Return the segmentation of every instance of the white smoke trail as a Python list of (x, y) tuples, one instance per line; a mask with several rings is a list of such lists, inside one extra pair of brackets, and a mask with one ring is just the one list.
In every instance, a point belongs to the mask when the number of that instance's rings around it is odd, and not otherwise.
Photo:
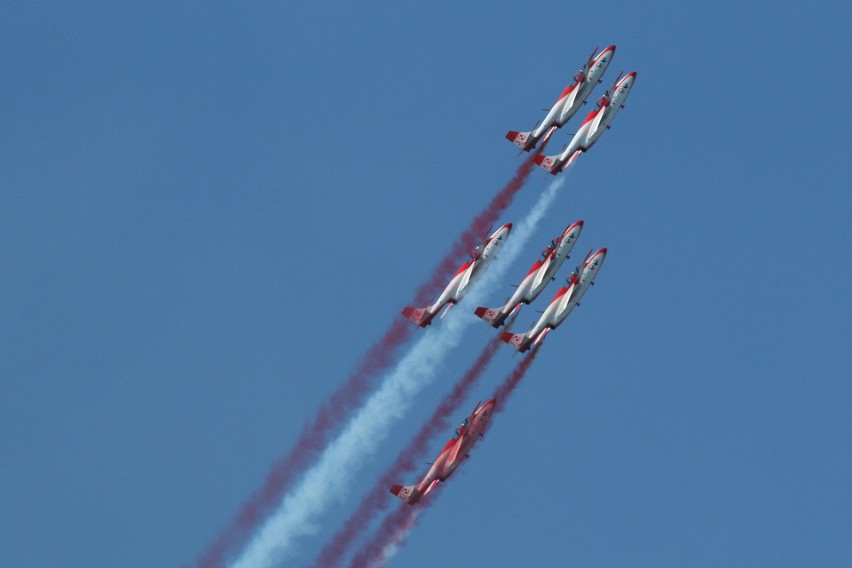
[(394, 531), (394, 533), (382, 550), (378, 558), (372, 559), (370, 564), (370, 568), (381, 568), (389, 563), (397, 553), (411, 531), (416, 525), (421, 509), (413, 509), (408, 516), (403, 524)]
[[(452, 310), (436, 328), (429, 329), (390, 373), (378, 389), (352, 418), (338, 438), (327, 447), (316, 465), (307, 472), (300, 485), (284, 497), (279, 508), (266, 522), (234, 564), (232, 568), (265, 568), (279, 561), (290, 551), (296, 538), (317, 532), (316, 518), (345, 495), (355, 472), (376, 450), (387, 434), (391, 423), (402, 418), (416, 395), (434, 379), (446, 354), (461, 341), (464, 330), (478, 319), (468, 310)], [(554, 198), (565, 177), (564, 173), (547, 188), (533, 208), (505, 242), (498, 258), (470, 291), (466, 305), (480, 305), (483, 294), (504, 278), (506, 270), (521, 251)]]
[[(553, 201), (559, 188), (564, 184), (565, 175), (571, 166), (568, 167), (560, 177), (553, 181), (518, 227), (517, 240), (512, 243), (518, 246), (510, 251), (508, 240), (501, 253), (511, 259), (515, 258), (531, 235), (535, 227), (549, 208)], [(414, 509), (414, 514), (409, 515), (403, 524), (396, 529), (377, 557), (368, 559), (370, 568), (380, 568), (387, 565), (405, 543), (409, 534), (417, 524), (419, 509)]]

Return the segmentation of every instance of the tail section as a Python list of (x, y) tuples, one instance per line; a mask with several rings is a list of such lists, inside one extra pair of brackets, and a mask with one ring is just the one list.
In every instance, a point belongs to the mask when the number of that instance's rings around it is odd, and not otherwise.
[(562, 169), (558, 161), (558, 156), (544, 156), (540, 154), (533, 157), (533, 161), (542, 168), (553, 175), (556, 175)]
[(506, 135), (507, 139), (524, 150), (528, 150), (528, 141), (529, 141), (531, 132), (527, 132), (509, 131)]
[(511, 332), (503, 332), (500, 337), (502, 341), (510, 345), (520, 352), (526, 351), (528, 347), (528, 341), (527, 334), (515, 334)]
[(503, 314), (501, 309), (492, 309), (484, 307), (479, 307), (475, 310), (474, 314), (487, 322), (495, 328), (499, 328), (504, 322), (506, 318), (506, 314)]
[(415, 487), (414, 485), (404, 486), (398, 485), (394, 485), (390, 488), (390, 492), (405, 502), (408, 503)]
[(431, 324), (431, 321), (435, 314), (429, 314), (428, 308), (419, 308), (405, 307), (402, 311), (402, 315), (416, 324), (421, 327), (425, 327)]

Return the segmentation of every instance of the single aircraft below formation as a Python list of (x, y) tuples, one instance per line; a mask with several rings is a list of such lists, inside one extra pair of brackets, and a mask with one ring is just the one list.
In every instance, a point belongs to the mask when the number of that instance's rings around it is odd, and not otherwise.
[(525, 151), (529, 151), (535, 148), (538, 141), (544, 137), (543, 144), (547, 142), (557, 128), (564, 126), (587, 100), (595, 85), (599, 83), (614, 54), (616, 47), (612, 44), (594, 57), (594, 50), (588, 60), (574, 76), (574, 83), (566, 87), (542, 122), (530, 132), (509, 131), (505, 137)]
[(559, 289), (554, 297), (539, 319), (527, 333), (521, 334), (515, 334), (510, 331), (501, 334), (501, 340), (509, 344), (517, 350), (522, 353), (534, 346), (540, 344), (549, 332), (559, 326), (575, 307), (580, 305), (580, 299), (591, 285), (606, 256), (607, 248), (602, 248), (593, 254), (590, 251), (583, 263), (567, 278), (568, 286)]
[(440, 482), (446, 481), (468, 455), (473, 446), (483, 433), (493, 413), (496, 400), (492, 399), (481, 405), (477, 406), (470, 416), (456, 429), (455, 436), (449, 440), (424, 477), (415, 485), (403, 486), (394, 484), (389, 491), (410, 505), (414, 505)]
[(477, 307), (475, 314), (496, 328), (500, 327), (513, 312), (517, 311), (524, 303), (528, 304), (535, 300), (553, 278), (569, 255), (582, 230), (584, 221), (580, 220), (567, 227), (561, 235), (552, 241), (550, 245), (542, 251), (542, 259), (538, 260), (533, 264), (513, 295), (506, 302), (502, 307), (496, 308)]
[(623, 108), (626, 100), (635, 80), (636, 72), (632, 72), (622, 78), (616, 80), (615, 84), (597, 102), (598, 108), (590, 113), (563, 152), (558, 155), (547, 156), (539, 155), (534, 157), (534, 162), (553, 175), (555, 175), (574, 162), (580, 153), (588, 151), (610, 125), (618, 111)]
[(402, 315), (421, 327), (425, 327), (431, 324), (432, 320), (444, 306), (448, 307), (441, 317), (447, 313), (455, 303), (459, 302), (465, 293), (470, 289), (471, 285), (487, 268), (494, 259), (504, 241), (509, 235), (512, 228), (512, 223), (506, 223), (496, 231), (482, 244), (471, 252), (470, 260), (461, 265), (453, 278), (433, 304), (425, 308), (417, 308), (407, 307), (402, 310)]

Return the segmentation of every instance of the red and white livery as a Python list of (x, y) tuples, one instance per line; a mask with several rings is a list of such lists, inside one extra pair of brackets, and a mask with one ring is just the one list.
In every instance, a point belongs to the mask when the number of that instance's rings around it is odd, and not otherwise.
[(456, 429), (454, 437), (448, 441), (433, 464), (423, 478), (415, 485), (403, 486), (394, 484), (389, 491), (410, 505), (416, 504), (420, 499), (431, 491), (438, 483), (446, 481), (468, 455), (473, 446), (483, 434), (494, 411), (496, 401), (492, 399), (477, 407), (469, 417)]
[(632, 72), (617, 80), (611, 89), (607, 91), (602, 98), (597, 101), (598, 108), (590, 113), (563, 152), (559, 155), (547, 156), (539, 155), (534, 157), (534, 162), (553, 175), (555, 175), (574, 162), (580, 153), (588, 151), (605, 131), (610, 128), (610, 124), (620, 109), (624, 107), (625, 101), (636, 79), (636, 72)]
[(524, 304), (529, 304), (536, 299), (551, 280), (555, 279), (555, 275), (569, 256), (583, 228), (583, 221), (580, 220), (567, 227), (560, 236), (551, 241), (550, 245), (542, 251), (542, 259), (538, 260), (533, 264), (513, 295), (506, 302), (502, 307), (496, 308), (477, 307), (475, 314), (496, 328), (500, 327), (510, 315), (516, 312)]
[(424, 308), (405, 307), (401, 314), (421, 327), (425, 327), (431, 324), (433, 318), (446, 306), (448, 307), (441, 317), (446, 314), (453, 305), (460, 301), (463, 296), (470, 288), (472, 284), (487, 268), (496, 256), (503, 243), (511, 233), (512, 223), (506, 223), (496, 231), (481, 245), (472, 251), (470, 260), (461, 265), (453, 278), (433, 304)]
[(583, 263), (568, 278), (568, 286), (560, 288), (538, 321), (527, 333), (517, 334), (510, 332), (501, 333), (501, 340), (509, 344), (521, 353), (541, 343), (549, 332), (559, 326), (575, 307), (580, 305), (580, 299), (591, 285), (606, 256), (607, 249), (603, 248), (592, 254), (590, 251)]
[(616, 47), (611, 45), (595, 56), (593, 51), (587, 62), (583, 66), (574, 76), (574, 83), (567, 86), (541, 123), (531, 131), (527, 132), (509, 131), (505, 137), (525, 151), (531, 151), (544, 136), (544, 145), (555, 130), (565, 125), (586, 101), (596, 84), (599, 83), (614, 54)]

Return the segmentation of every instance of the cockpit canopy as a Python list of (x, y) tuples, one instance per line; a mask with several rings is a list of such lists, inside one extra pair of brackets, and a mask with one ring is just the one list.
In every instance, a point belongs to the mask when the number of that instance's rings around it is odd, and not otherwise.
[(466, 418), (462, 424), (455, 430), (455, 434), (457, 438), (458, 437), (469, 427), (470, 422), (469, 418)]

